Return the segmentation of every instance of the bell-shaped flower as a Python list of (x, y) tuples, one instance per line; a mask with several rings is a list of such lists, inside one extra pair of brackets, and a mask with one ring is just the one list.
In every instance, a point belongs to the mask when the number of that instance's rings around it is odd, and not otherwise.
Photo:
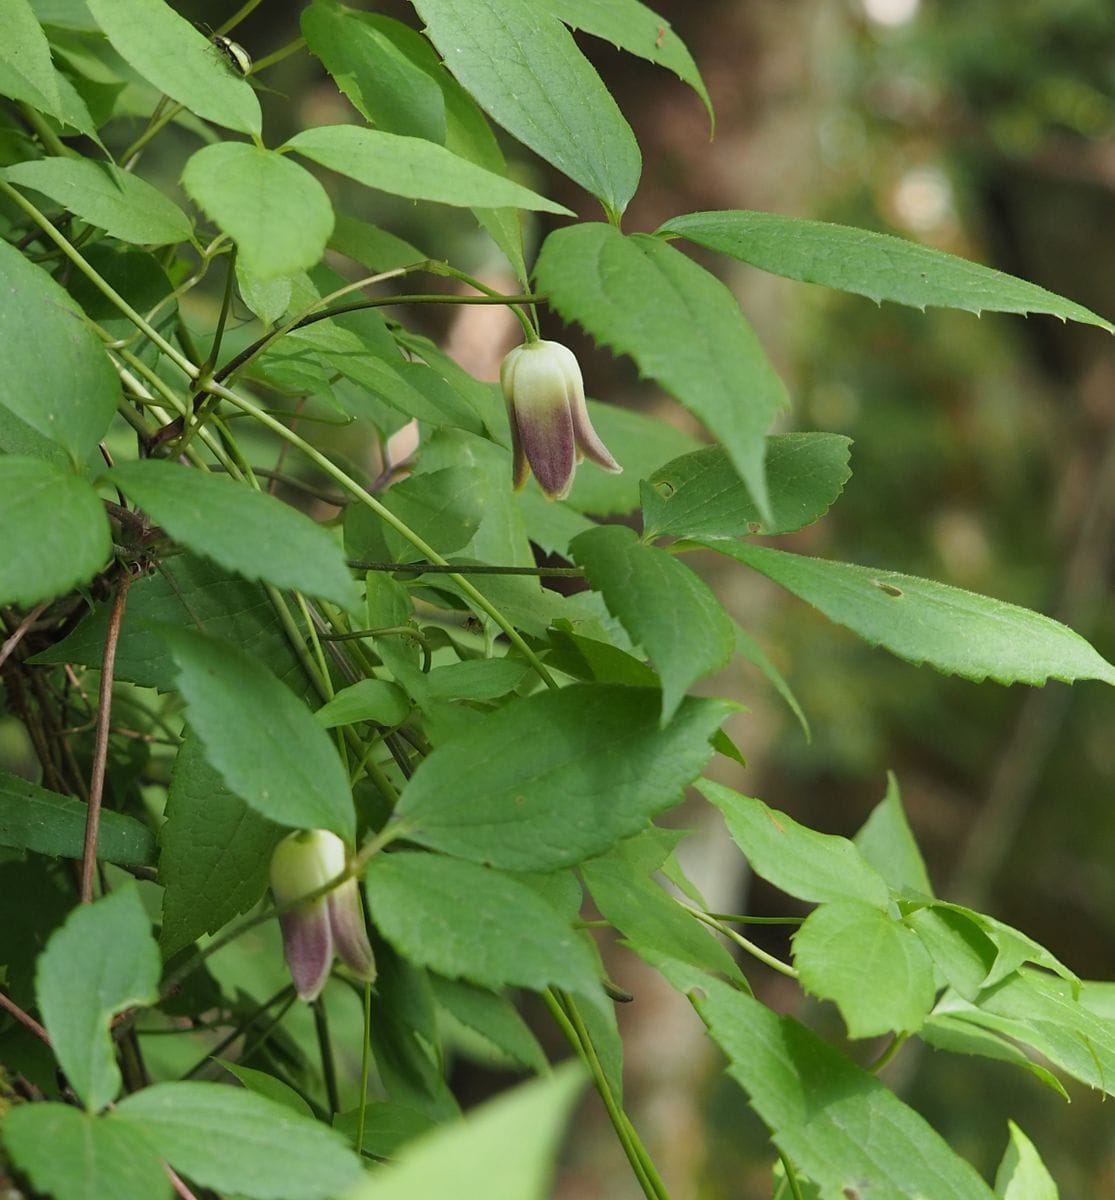
[(509, 352), (501, 365), (500, 379), (507, 406), (512, 438), (515, 488), (523, 487), (529, 471), (533, 472), (546, 496), (560, 500), (569, 494), (577, 464), (586, 456), (609, 472), (617, 473), (623, 470), (594, 431), (587, 410), (582, 376), (576, 357), (567, 347), (551, 341), (536, 340), (522, 344)]
[(348, 862), (343, 840), (326, 830), (308, 830), (290, 834), (275, 847), (270, 864), (270, 887), (278, 909), (286, 958), (299, 998), (313, 1002), (320, 994), (329, 975), (335, 954), (359, 978), (368, 982), (375, 978), (374, 956), (367, 937), (357, 881), (350, 877), (328, 891), (320, 891), (344, 873)]

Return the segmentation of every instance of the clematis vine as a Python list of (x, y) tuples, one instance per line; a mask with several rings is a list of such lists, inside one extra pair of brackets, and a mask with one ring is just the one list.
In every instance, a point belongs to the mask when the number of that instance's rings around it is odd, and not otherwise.
[(276, 845), (270, 864), (270, 887), (278, 908), (287, 962), (299, 997), (309, 1002), (318, 998), (330, 973), (335, 954), (359, 979), (370, 982), (376, 974), (374, 956), (366, 934), (357, 881), (351, 877), (329, 891), (301, 903), (299, 899), (324, 887), (344, 872), (348, 859), (342, 839), (326, 830), (309, 830), (292, 833)]
[(519, 345), (505, 356), (499, 377), (507, 405), (512, 438), (514, 483), (517, 490), (525, 484), (529, 471), (535, 475), (544, 493), (551, 499), (563, 499), (571, 489), (577, 464), (587, 457), (612, 474), (623, 471), (594, 430), (587, 411), (582, 374), (575, 355), (567, 347), (553, 341), (535, 340)]

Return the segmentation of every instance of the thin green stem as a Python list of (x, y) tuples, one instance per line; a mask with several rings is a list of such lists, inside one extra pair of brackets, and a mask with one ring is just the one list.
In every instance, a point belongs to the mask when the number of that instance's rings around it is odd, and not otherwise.
[(792, 979), (799, 979), (796, 969), (770, 954), (716, 918), (675, 898), (675, 902), (685, 911), (699, 921), (730, 939), (752, 956), (774, 970)]
[(244, 4), (235, 13), (219, 26), (215, 33), (219, 35), (225, 35), (241, 23), (258, 7), (262, 0), (245, 0)]
[(268, 55), (254, 62), (249, 74), (256, 75), (290, 56), (305, 46), (305, 39), (300, 36)]
[(6, 196), (29, 216), (59, 248), (62, 252), (93, 284), (104, 295), (155, 345), (190, 379), (195, 379), (198, 374), (197, 368), (159, 333), (113, 288), (99, 274), (41, 212), (16, 189), (0, 178), (0, 193)]
[(878, 1073), (897, 1055), (909, 1037), (908, 1033), (896, 1034), (876, 1059), (867, 1069), (873, 1073)]
[(293, 994), (293, 985), (287, 984), (259, 1006), (242, 1022), (212, 1048), (179, 1078), (187, 1080), (197, 1075), (214, 1058), (219, 1055), (242, 1036), (276, 1004), (284, 998)]
[(793, 1200), (803, 1200), (803, 1195), (796, 1171), (791, 1161), (783, 1152), (779, 1151), (779, 1157), (782, 1163), (786, 1179), (792, 1195)]
[(588, 1068), (596, 1089), (604, 1105), (617, 1137), (640, 1186), (648, 1200), (669, 1200), (668, 1192), (639, 1137), (613, 1092), (591, 1038), (572, 997), (554, 989), (546, 989), (544, 999), (553, 1017), (571, 1044)]
[(482, 564), (407, 563), (395, 563), (350, 559), (347, 565), (356, 570), (388, 573), (486, 575), (497, 576), (529, 576), (533, 577), (583, 579), (586, 575), (582, 569), (574, 567), (568, 568), (537, 566), (503, 566)]
[[(356, 499), (394, 529), (434, 564), (449, 567), (449, 563), (393, 512), (368, 492), (326, 456), (252, 402), (214, 381), (209, 386), (209, 390), (225, 399), (292, 444)], [(548, 687), (557, 688), (557, 684), (533, 649), (528, 645), (506, 616), (465, 577), (454, 569), (447, 574), (473, 605), (492, 620), (516, 647)]]
[(29, 104), (20, 102), (17, 106), (24, 119), (39, 138), (45, 148), (52, 156), (69, 157), (74, 154), (61, 140), (42, 115)]

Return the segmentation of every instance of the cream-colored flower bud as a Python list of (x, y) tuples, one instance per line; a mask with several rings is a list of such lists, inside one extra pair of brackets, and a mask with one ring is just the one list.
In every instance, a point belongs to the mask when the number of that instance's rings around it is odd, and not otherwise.
[(587, 410), (582, 376), (576, 357), (567, 347), (553, 341), (539, 340), (522, 344), (508, 353), (501, 367), (501, 384), (507, 404), (514, 459), (514, 486), (521, 488), (532, 470), (544, 493), (552, 499), (563, 499), (571, 489), (577, 463), (587, 456), (607, 471), (619, 473), (622, 469), (594, 431)]

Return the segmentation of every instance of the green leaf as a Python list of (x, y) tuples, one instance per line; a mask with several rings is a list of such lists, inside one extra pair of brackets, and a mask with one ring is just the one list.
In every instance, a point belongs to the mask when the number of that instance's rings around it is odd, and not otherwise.
[[(580, 323), (598, 342), (633, 357), (642, 375), (652, 377), (699, 418), (722, 445), (765, 521), (772, 522), (764, 465), (766, 433), (775, 414), (786, 405), (785, 390), (731, 292), (706, 270), (661, 240), (641, 234), (626, 237), (611, 225), (581, 224), (555, 231), (545, 240), (534, 271), (538, 285), (565, 320)], [(634, 296), (654, 296), (654, 304), (632, 304)]]
[(729, 711), (723, 702), (687, 699), (666, 729), (659, 728), (660, 698), (655, 690), (601, 685), (576, 685), (514, 701), (487, 717), (477, 729), (444, 742), (419, 766), (403, 793), (394, 818), (400, 833), (423, 846), (512, 870), (553, 870), (601, 853), (622, 838), (639, 832), (653, 815), (681, 801), (683, 790), (712, 755), (708, 739)]
[(697, 66), (685, 45), (662, 16), (635, 0), (545, 0), (541, 6), (575, 30), (580, 30), (606, 41), (631, 54), (669, 69), (696, 92), (708, 112), (711, 130), (714, 126), (714, 115), (711, 100)]
[(315, 712), (314, 717), (325, 729), (366, 721), (373, 721), (386, 728), (393, 728), (405, 721), (412, 707), (404, 691), (395, 683), (378, 679), (363, 679), (337, 692), (332, 699)]
[(545, 1053), (527, 1024), (506, 996), (459, 980), (452, 980), (431, 975), (431, 983), (437, 1003), (463, 1025), (479, 1034), (490, 1044), (513, 1061), (536, 1073), (544, 1074), (550, 1069)]
[(428, 254), (390, 232), (338, 212), (334, 229), (329, 241), (329, 248), (333, 249), (375, 272), (379, 272), (412, 265), (428, 258)]
[(1030, 968), (1025, 968), (1000, 983), (980, 994), (976, 1006), (950, 993), (939, 1003), (936, 1012), (991, 1030), (1032, 1048), (1051, 1064), (1090, 1086), (1115, 1096), (1115, 1033), (1111, 1021), (1090, 1010), (1073, 995), (1073, 986), (1067, 982)]
[(946, 1014), (932, 1014), (918, 1032), (919, 1038), (931, 1046), (949, 1053), (981, 1057), (1010, 1064), (1026, 1071), (1068, 1103), (1071, 1098), (1064, 1086), (1054, 1074), (1041, 1065), (1030, 1060), (1014, 1042), (999, 1034)]
[(305, 706), (256, 659), (229, 644), (193, 632), (162, 625), (159, 632), (166, 639), (178, 669), (177, 686), (186, 702), (190, 723), (203, 744), (207, 760), (218, 771), (228, 788), (264, 817), (288, 827), (331, 830), (351, 844), (355, 830), (355, 816), (347, 777), (331, 739)]
[(221, 775), (207, 762), (197, 737), (188, 737), (177, 754), (167, 795), (166, 820), (160, 833), (159, 881), (164, 885), (162, 927), (159, 941), (166, 959), (204, 934), (212, 934), (253, 905), (264, 895), (271, 852), (284, 831), (254, 811), (224, 785)]
[(415, 0), (414, 6), (425, 23), (425, 31), (443, 57), (448, 68), (496, 122), (531, 149), (598, 198), (606, 209), (621, 213), (636, 190), (641, 169), (641, 156), (633, 133), (601, 79), (561, 23), (526, 0)]
[(25, 100), (56, 117), (61, 117), (61, 100), (58, 84), (58, 76), (52, 62), (49, 44), (29, 0), (6, 0), (3, 7), (4, 37), (0, 42), (0, 90), (16, 99)]
[(641, 954), (647, 948), (698, 968), (738, 981), (743, 979), (740, 969), (724, 946), (674, 899), (648, 877), (639, 856), (645, 834), (619, 843), (606, 854), (581, 864), (580, 871), (602, 916), (620, 932), (634, 951)]
[(189, 158), (182, 175), (182, 184), (188, 194), (235, 243), (246, 267), (262, 282), (310, 268), (321, 260), (335, 219), (328, 195), (316, 178), (298, 164), (276, 152), (245, 143), (223, 142), (204, 147)]
[(956, 1155), (930, 1125), (877, 1079), (852, 1064), (843, 1055), (790, 1017), (779, 1017), (757, 1001), (713, 979), (704, 984), (707, 998), (696, 1003), (711, 1035), (729, 1057), (729, 1073), (746, 1092), (752, 1106), (770, 1130), (777, 1147), (828, 1197), (848, 1196), (850, 1189), (872, 1200), (908, 1200), (920, 1196), (936, 1200), (991, 1200), (992, 1192), (970, 1165)]
[(157, 996), (161, 960), (136, 886), (130, 884), (94, 903), (77, 907), (50, 939), (37, 964), (36, 985), (37, 1004), (56, 1056), (74, 1090), (90, 1111), (98, 1111), (115, 1098), (122, 1082), (109, 1029), (110, 1021), (127, 1007), (154, 1002)]
[(570, 545), (573, 560), (584, 569), (592, 588), (601, 593), (610, 613), (619, 620), (633, 641), (640, 644), (658, 670), (662, 683), (662, 724), (669, 723), (691, 684), (728, 664), (735, 644), (734, 626), (712, 591), (697, 575), (667, 552), (641, 543), (633, 531), (620, 525), (607, 525), (577, 536)]
[(773, 435), (767, 441), (766, 470), (773, 520), (766, 525), (722, 447), (709, 447), (683, 456), (656, 470), (641, 487), (645, 537), (730, 538), (791, 533), (821, 518), (840, 494), (851, 475), (848, 465), (850, 439), (836, 434), (816, 433)]
[(1115, 327), (1083, 307), (1036, 286), (990, 268), (905, 239), (846, 226), (755, 211), (731, 210), (685, 214), (665, 222), (658, 233), (676, 235), (781, 276), (863, 295), (878, 302), (888, 300), (923, 309), (929, 306), (953, 307), (972, 312), (1046, 313), (1114, 331)]
[(591, 997), (600, 993), (597, 965), (587, 943), (536, 891), (509, 875), (469, 862), (424, 853), (404, 852), (375, 856), (368, 868), (365, 883), (371, 918), (386, 939), (412, 964), (428, 967), (451, 979), (464, 979), (483, 987), (524, 986), (540, 992), (551, 985)]
[(394, 43), (371, 13), (359, 12), (328, 0), (319, 0), (303, 10), (299, 22), (309, 50), (318, 57), (345, 96), (369, 122), (383, 130), (444, 144), (446, 132), (445, 100), (438, 84)]
[(454, 1200), (545, 1200), (563, 1126), (585, 1078), (578, 1066), (565, 1066), (547, 1078), (522, 1085), (477, 1108), (460, 1121), (438, 1129), (406, 1146), (395, 1163), (371, 1172), (345, 1200), (413, 1200), (417, 1197), (453, 1196)]
[[(78, 859), (82, 858), (87, 806), (76, 798), (58, 794), (0, 770), (0, 845), (30, 850), (45, 855)], [(151, 864), (154, 857), (154, 839), (147, 827), (129, 816), (103, 809), (100, 817), (96, 858), (127, 866)]]
[(8, 166), (0, 172), (0, 176), (11, 182), (44, 194), (87, 223), (104, 229), (110, 236), (136, 244), (165, 245), (186, 241), (192, 236), (192, 225), (185, 213), (161, 191), (132, 173), (123, 171), (111, 163), (77, 158), (52, 157)]
[(4, 1135), (6, 1148), (14, 1163), (28, 1175), (37, 1190), (61, 1200), (164, 1200), (171, 1196), (171, 1184), (156, 1154), (140, 1132), (63, 1104), (39, 1103), (12, 1106), (5, 1116)]
[(140, 1131), (172, 1167), (203, 1186), (242, 1193), (257, 1200), (328, 1200), (354, 1183), (359, 1174), (358, 1159), (344, 1144), (344, 1137), (320, 1123), (294, 1113), (289, 1107), (240, 1088), (201, 1082), (160, 1083), (126, 1097), (107, 1120)]
[(902, 803), (898, 782), (893, 772), (888, 772), (886, 794), (870, 815), (853, 840), (862, 857), (881, 874), (891, 888), (930, 897), (934, 895), (922, 856), (908, 824)]
[(803, 989), (819, 998), (835, 1001), (853, 1039), (877, 1036), (891, 1031), (901, 1034), (918, 1032), (933, 1004), (936, 992), (932, 962), (916, 933), (878, 908), (856, 900), (840, 900), (820, 905), (804, 922), (793, 938), (794, 961)]
[(167, 460), (149, 459), (117, 464), (107, 475), (178, 543), (251, 580), (261, 579), (276, 585), (330, 600), (351, 611), (361, 602), (358, 589), (346, 565), (340, 544), (330, 533), (302, 513), (279, 500), (224, 476), (185, 468)]
[(288, 1084), (272, 1075), (221, 1058), (215, 1060), (227, 1071), (239, 1080), (248, 1090), (284, 1106), (301, 1115), (313, 1118), (313, 1113), (308, 1103)]
[(1002, 1200), (1059, 1200), (1057, 1186), (1033, 1144), (1014, 1122), (1009, 1121), (1010, 1140), (997, 1170), (995, 1181), (995, 1194)]
[(533, 673), (530, 665), (523, 659), (505, 657), (458, 662), (434, 668), (428, 675), (429, 694), (431, 698), (446, 700), (464, 699), (481, 701), (498, 699), (518, 687)]
[[(386, 1159), (394, 1159), (402, 1147), (417, 1136), (437, 1127), (437, 1122), (425, 1114), (400, 1103), (368, 1103), (364, 1112), (364, 1136), (360, 1151)], [(347, 1135), (354, 1146), (360, 1123), (360, 1109), (356, 1108), (335, 1116), (333, 1126)]]
[(801, 556), (746, 543), (708, 542), (706, 546), (757, 570), (869, 642), (915, 664), (927, 664), (941, 672), (979, 681), (989, 678), (1003, 684), (1018, 682), (1040, 685), (1052, 678), (1068, 682), (1088, 678), (1115, 684), (1115, 669), (1075, 632), (1044, 615), (947, 585), (889, 571)]
[(0, 277), (5, 281), (0, 293), (0, 327), (5, 331), (0, 343), (0, 376), (5, 380), (1, 406), (41, 435), (67, 450), (74, 461), (81, 461), (103, 435), (115, 411), (119, 390), (119, 382), (98, 338), (91, 332), (79, 307), (43, 269), (28, 262), (16, 248), (0, 240)]
[(104, 566), (112, 551), (110, 528), (98, 495), (86, 481), (42, 459), (0, 456), (0, 506), (5, 522), (4, 554), (0, 557), (0, 603), (25, 606), (64, 594), (75, 586), (86, 582)]
[(885, 911), (889, 898), (889, 891), (883, 878), (862, 858), (854, 845), (845, 838), (822, 833), (801, 825), (786, 814), (770, 808), (760, 800), (748, 797), (707, 779), (701, 779), (696, 785), (705, 797), (722, 812), (732, 839), (745, 855), (755, 873), (789, 895), (815, 904), (850, 899)]
[(303, 130), (287, 142), (285, 148), (369, 187), (411, 199), (433, 201), (456, 206), (506, 206), (573, 216), (570, 210), (506, 178), (478, 166), (435, 143), (416, 138), (348, 125), (332, 125)]
[[(115, 670), (116, 678), (165, 691), (173, 690), (176, 672), (168, 647), (155, 628), (162, 623), (197, 629), (232, 643), (266, 663), (278, 676), (297, 690), (305, 687), (305, 676), (270, 601), (261, 587), (247, 582), (185, 552), (161, 563), (157, 573), (137, 579), (130, 589), (119, 641)], [(100, 604), (69, 636), (32, 659), (35, 663), (71, 662), (100, 668), (110, 604)]]
[(160, 0), (87, 0), (88, 7), (108, 40), (124, 60), (157, 89), (201, 117), (229, 129), (256, 136), (261, 133), (261, 115), (258, 101), (248, 81), (232, 67), (198, 29)]

